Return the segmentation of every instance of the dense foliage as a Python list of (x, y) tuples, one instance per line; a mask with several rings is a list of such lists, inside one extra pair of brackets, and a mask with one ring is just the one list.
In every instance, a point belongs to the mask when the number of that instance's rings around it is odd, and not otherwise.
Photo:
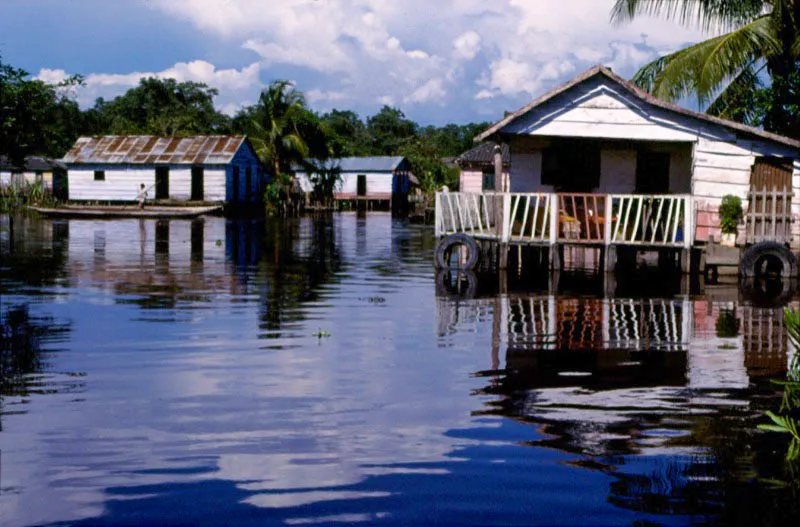
[[(264, 90), (254, 104), (245, 107), (232, 117), (222, 114), (213, 105), (218, 91), (202, 83), (176, 81), (172, 79), (147, 78), (140, 81), (139, 85), (112, 100), (98, 99), (91, 108), (82, 111), (75, 102), (73, 88), (82, 82), (78, 76), (55, 86), (30, 78), (28, 73), (0, 61), (0, 156), (6, 155), (17, 165), (28, 155), (42, 155), (54, 158), (61, 158), (79, 135), (132, 134), (175, 136), (242, 133), (248, 135), (269, 172), (275, 174), (275, 185), (269, 191), (278, 201), (287, 195), (288, 175), (292, 168), (308, 159), (320, 161), (343, 156), (400, 155), (409, 157), (424, 187), (430, 189), (443, 184), (457, 186), (457, 172), (447, 168), (442, 159), (459, 155), (473, 146), (472, 139), (488, 123), (423, 127), (407, 118), (400, 109), (384, 106), (376, 114), (363, 119), (353, 111), (335, 110), (320, 114), (308, 108), (303, 93), (288, 81), (275, 81)], [(321, 202), (332, 192), (336, 173), (329, 170), (319, 174)]]
[(696, 24), (715, 35), (705, 40), (663, 56), (640, 69), (633, 79), (635, 83), (662, 99), (675, 100), (695, 94), (702, 105), (708, 103), (707, 113), (738, 121), (791, 137), (800, 138), (800, 104), (797, 99), (800, 88), (800, 0), (616, 0), (611, 19), (620, 23), (638, 16), (660, 16), (686, 24)]

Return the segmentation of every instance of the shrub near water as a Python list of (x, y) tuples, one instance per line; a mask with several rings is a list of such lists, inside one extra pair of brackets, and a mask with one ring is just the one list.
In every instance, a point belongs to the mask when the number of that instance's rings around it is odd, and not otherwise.
[(17, 185), (12, 185), (0, 187), (0, 211), (5, 212), (20, 209), (27, 205), (44, 206), (51, 206), (55, 204), (55, 200), (50, 193), (44, 191), (42, 183), (38, 182), (36, 183), (26, 183), (24, 187)]

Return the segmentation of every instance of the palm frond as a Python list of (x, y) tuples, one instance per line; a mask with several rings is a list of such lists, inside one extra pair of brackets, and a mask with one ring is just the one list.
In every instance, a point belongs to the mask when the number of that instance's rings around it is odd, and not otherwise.
[(757, 69), (752, 64), (748, 67), (743, 69), (740, 74), (731, 80), (728, 84), (716, 97), (706, 109), (707, 114), (739, 122), (753, 126), (759, 125), (759, 116), (756, 101), (758, 91), (764, 87), (758, 76), (764, 65)]
[(731, 32), (703, 41), (660, 58), (645, 66), (634, 76), (633, 82), (657, 97), (672, 101), (695, 93), (703, 106), (709, 97), (729, 79), (734, 78), (755, 61), (776, 50), (778, 46), (768, 17), (763, 16)]
[(706, 31), (728, 31), (745, 24), (750, 20), (763, 14), (765, 6), (764, 0), (617, 0), (611, 12), (611, 22), (617, 24), (628, 22), (638, 16), (652, 16), (676, 21), (685, 26), (697, 26)]

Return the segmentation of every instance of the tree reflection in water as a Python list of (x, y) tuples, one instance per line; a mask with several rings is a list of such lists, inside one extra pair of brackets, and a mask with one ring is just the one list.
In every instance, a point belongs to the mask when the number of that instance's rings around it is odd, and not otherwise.
[(65, 383), (56, 384), (39, 376), (49, 368), (48, 358), (51, 352), (47, 351), (43, 344), (61, 339), (69, 330), (69, 325), (56, 323), (53, 319), (32, 316), (27, 305), (14, 306), (4, 311), (0, 303), (0, 430), (2, 430), (2, 417), (5, 412), (2, 403), (7, 398), (16, 398), (59, 391), (82, 389), (83, 383), (73, 379), (82, 375), (78, 374), (67, 375), (70, 379)]

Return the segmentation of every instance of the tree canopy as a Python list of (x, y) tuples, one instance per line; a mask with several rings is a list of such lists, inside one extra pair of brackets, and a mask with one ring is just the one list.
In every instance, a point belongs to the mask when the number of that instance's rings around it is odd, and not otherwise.
[(0, 155), (8, 156), (20, 164), (27, 155), (42, 155), (60, 159), (80, 135), (131, 134), (178, 136), (240, 133), (250, 137), (268, 171), (279, 176), (290, 172), (292, 166), (314, 158), (316, 167), (328, 167), (320, 178), (328, 191), (336, 175), (325, 159), (351, 156), (402, 155), (411, 158), (418, 176), (429, 189), (442, 184), (457, 185), (456, 174), (442, 163), (442, 159), (457, 156), (472, 147), (472, 138), (488, 124), (422, 126), (407, 118), (399, 108), (384, 106), (374, 114), (364, 119), (353, 111), (340, 109), (318, 114), (307, 106), (304, 95), (290, 81), (280, 80), (272, 82), (252, 105), (244, 107), (232, 117), (222, 114), (213, 106), (217, 90), (201, 83), (177, 81), (173, 79), (146, 78), (125, 93), (110, 100), (98, 99), (91, 108), (82, 111), (74, 99), (72, 87), (81, 82), (81, 77), (74, 77), (57, 86), (29, 78), (29, 73), (0, 62)]
[(92, 109), (87, 112), (88, 116), (87, 128), (93, 128), (94, 133), (102, 133), (119, 135), (132, 134), (170, 136), (184, 136), (208, 133), (226, 133), (229, 128), (228, 118), (217, 111), (213, 103), (218, 91), (202, 83), (190, 82), (178, 82), (174, 79), (146, 78), (141, 80), (138, 86), (109, 101), (99, 98)]
[(732, 119), (792, 137), (800, 137), (800, 116), (797, 97), (800, 86), (800, 0), (616, 0), (611, 15), (612, 21), (622, 23), (639, 16), (658, 16), (684, 24), (693, 24), (717, 35), (659, 58), (639, 69), (632, 81), (659, 98), (672, 101), (694, 94), (710, 114)]
[(82, 80), (78, 77), (72, 77), (57, 85), (51, 85), (39, 80), (29, 80), (27, 72), (4, 63), (0, 57), (0, 155), (6, 156), (16, 165), (22, 165), (26, 156), (36, 154), (60, 157), (71, 145), (81, 128), (81, 112), (76, 102), (70, 98), (68, 88)]

